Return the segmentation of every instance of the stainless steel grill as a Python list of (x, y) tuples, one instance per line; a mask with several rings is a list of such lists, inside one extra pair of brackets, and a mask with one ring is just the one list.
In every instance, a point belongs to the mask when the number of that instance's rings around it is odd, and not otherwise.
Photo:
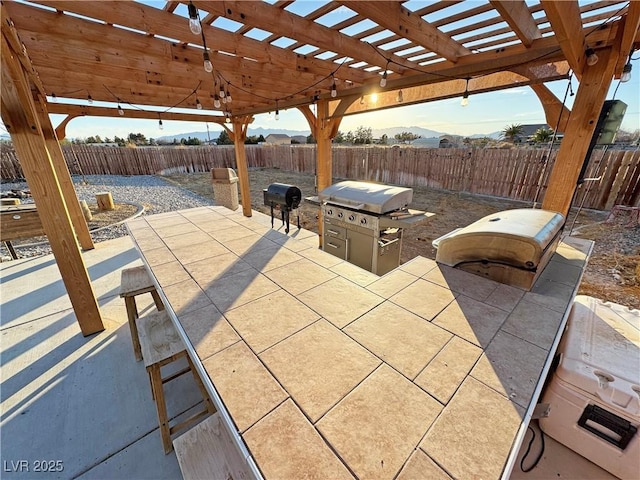
[(493, 279), (499, 282), (523, 288), (529, 290), (551, 258), (557, 246), (565, 219), (560, 213), (534, 209), (515, 209), (500, 212), (487, 216), (463, 228), (455, 230), (435, 240), (432, 245), (437, 248), (436, 261), (454, 267)]
[(388, 185), (354, 181), (344, 181), (328, 187), (318, 194), (324, 224), (323, 233), (323, 250), (378, 275), (382, 275), (396, 268), (400, 263), (403, 229), (426, 222), (434, 214), (407, 208), (413, 196), (413, 189)]

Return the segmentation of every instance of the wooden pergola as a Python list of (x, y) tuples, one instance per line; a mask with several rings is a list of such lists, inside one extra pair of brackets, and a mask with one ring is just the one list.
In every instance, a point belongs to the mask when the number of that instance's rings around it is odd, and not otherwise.
[[(541, 100), (549, 124), (565, 132), (541, 207), (566, 214), (609, 86), (614, 78), (619, 78), (633, 51), (640, 46), (640, 1), (593, 1), (513, 0), (417, 2), (375, 1), (327, 1), (299, 4), (300, 0), (252, 1), (198, 1), (188, 2), (158, 2), (159, 8), (132, 1), (2, 1), (2, 118), (14, 144), (84, 336), (105, 329), (80, 249), (94, 248), (59, 143), (70, 120), (83, 116), (121, 117), (121, 105), (136, 105), (124, 111), (126, 117), (216, 122), (223, 126), (234, 140), (244, 215), (251, 216), (248, 173), (244, 149), (247, 128), (257, 114), (296, 107), (305, 117), (317, 142), (317, 185), (320, 190), (331, 184), (331, 143), (344, 116), (370, 111), (529, 85)], [(571, 113), (544, 84), (573, 74), (580, 81)], [(48, 114), (66, 114), (66, 118), (56, 129), (52, 125)], [(112, 107), (93, 107), (92, 101), (110, 102)], [(176, 107), (194, 109), (192, 114), (173, 112)], [(378, 102), (364, 101), (375, 92)]]

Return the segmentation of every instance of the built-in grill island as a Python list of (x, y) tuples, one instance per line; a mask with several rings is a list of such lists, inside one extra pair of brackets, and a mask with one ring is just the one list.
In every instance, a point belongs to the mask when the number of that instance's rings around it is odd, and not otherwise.
[(535, 209), (515, 209), (500, 212), (487, 216), (465, 227), (453, 231), (433, 241), (433, 246), (437, 248), (436, 261), (440, 263), (493, 279), (498, 282), (530, 290), (533, 285), (544, 269), (557, 247), (565, 220), (561, 214), (550, 211)]
[(323, 250), (378, 275), (383, 275), (399, 266), (402, 243), (403, 229), (427, 222), (434, 214), (407, 208), (412, 200), (413, 190), (409, 188), (359, 181), (344, 181), (330, 186), (320, 192), (317, 199), (321, 206), (321, 212), (324, 226), (322, 244)]

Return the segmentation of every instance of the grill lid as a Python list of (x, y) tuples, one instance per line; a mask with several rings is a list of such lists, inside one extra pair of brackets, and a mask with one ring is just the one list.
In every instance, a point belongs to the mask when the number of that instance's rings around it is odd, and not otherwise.
[(374, 213), (383, 214), (394, 211), (407, 208), (412, 199), (413, 189), (374, 183), (355, 181), (344, 181), (332, 185), (319, 192), (318, 197), (321, 202), (328, 203), (354, 209), (363, 210)]

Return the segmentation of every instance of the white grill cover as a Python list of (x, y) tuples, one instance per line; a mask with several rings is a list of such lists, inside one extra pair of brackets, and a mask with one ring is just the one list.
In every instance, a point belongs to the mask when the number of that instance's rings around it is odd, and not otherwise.
[(438, 240), (436, 261), (453, 267), (466, 262), (480, 262), (497, 263), (534, 271), (539, 265), (546, 250), (557, 236), (564, 223), (564, 218), (560, 213), (536, 209), (514, 209), (500, 212), (487, 216)]

